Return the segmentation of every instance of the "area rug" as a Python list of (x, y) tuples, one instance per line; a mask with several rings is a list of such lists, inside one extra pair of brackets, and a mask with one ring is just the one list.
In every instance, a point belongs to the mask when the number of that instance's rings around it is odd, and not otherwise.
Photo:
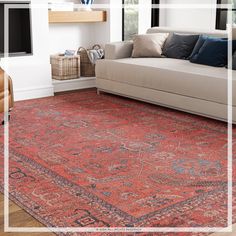
[[(227, 227), (227, 127), (225, 123), (153, 105), (106, 94), (97, 95), (95, 91), (84, 91), (59, 95), (48, 98), (19, 102), (15, 106), (10, 124), (10, 191), (11, 199), (18, 204), (30, 214), (48, 227)], [(1, 127), (1, 152), (3, 139), (3, 127)], [(3, 161), (1, 157), (1, 175), (3, 175)]]

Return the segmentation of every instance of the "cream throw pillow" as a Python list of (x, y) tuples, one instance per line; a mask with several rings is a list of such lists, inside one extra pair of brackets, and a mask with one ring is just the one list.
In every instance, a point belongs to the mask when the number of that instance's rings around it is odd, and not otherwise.
[(132, 56), (133, 58), (142, 57), (161, 57), (162, 53), (162, 48), (169, 34), (167, 33), (154, 33), (156, 34), (151, 34), (137, 35), (134, 37), (133, 44), (133, 49)]

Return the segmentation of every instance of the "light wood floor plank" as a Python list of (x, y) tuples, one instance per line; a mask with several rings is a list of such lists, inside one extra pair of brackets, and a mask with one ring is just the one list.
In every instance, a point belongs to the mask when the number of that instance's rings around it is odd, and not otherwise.
[[(40, 222), (35, 219), (30, 215), (18, 206), (11, 201), (10, 202), (10, 216), (9, 218), (11, 227), (45, 227)], [(0, 194), (0, 236), (55, 236), (55, 234), (53, 233), (5, 233), (4, 231), (4, 227), (3, 222), (4, 218), (3, 205), (4, 199), (2, 194)]]
[(210, 236), (235, 236), (236, 234), (236, 224), (234, 224), (233, 227), (233, 232), (231, 233), (215, 233)]

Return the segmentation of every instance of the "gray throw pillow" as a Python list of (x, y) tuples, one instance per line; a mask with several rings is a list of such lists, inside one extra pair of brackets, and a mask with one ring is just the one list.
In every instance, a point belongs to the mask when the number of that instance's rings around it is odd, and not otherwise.
[(163, 55), (169, 58), (184, 59), (188, 59), (192, 52), (199, 38), (199, 35), (190, 35), (173, 33), (169, 35), (164, 45), (163, 50)]

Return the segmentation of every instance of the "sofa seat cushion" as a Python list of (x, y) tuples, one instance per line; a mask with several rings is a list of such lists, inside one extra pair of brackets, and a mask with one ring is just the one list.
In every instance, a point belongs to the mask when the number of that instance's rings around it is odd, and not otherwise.
[[(97, 78), (111, 80), (136, 86), (148, 88), (177, 94), (219, 103), (223, 104), (227, 104), (227, 69), (223, 68), (218, 68), (197, 64), (193, 64), (188, 61), (168, 58), (125, 58), (127, 59), (111, 60), (102, 60), (97, 63), (96, 70), (96, 74)], [(236, 72), (233, 71), (233, 91), (236, 91)], [(236, 95), (233, 98), (233, 104), (236, 105)]]

